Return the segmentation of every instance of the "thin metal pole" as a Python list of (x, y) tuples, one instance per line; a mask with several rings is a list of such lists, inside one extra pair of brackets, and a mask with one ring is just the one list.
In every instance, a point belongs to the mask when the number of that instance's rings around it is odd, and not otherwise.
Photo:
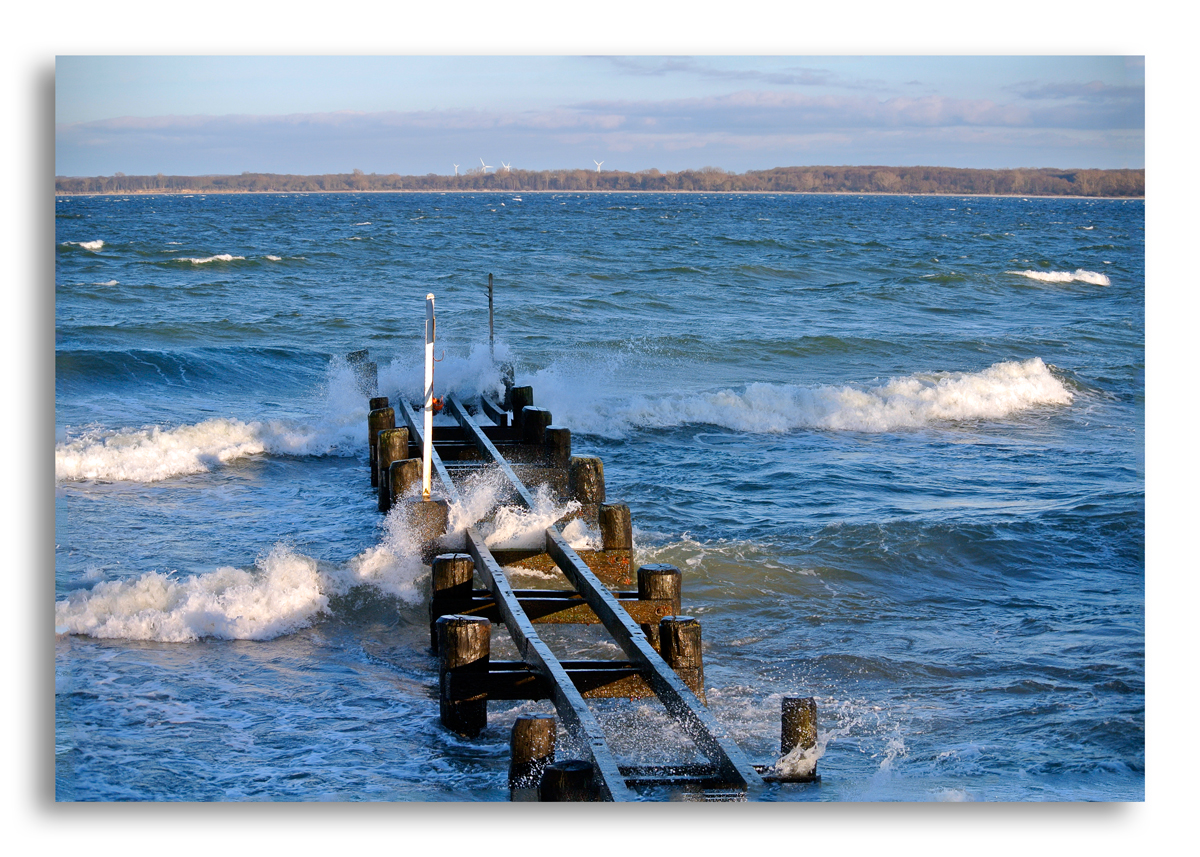
[(435, 331), (434, 294), (428, 293), (426, 299), (425, 352), (425, 382), (422, 487), (423, 498), (427, 500), (431, 495), (431, 488), (433, 420), (434, 349)]
[(489, 320), (489, 343), (491, 360), (494, 365), (495, 360), (494, 351), (494, 317), (493, 312), (494, 308), (493, 297), (493, 276), (490, 272), (488, 276)]

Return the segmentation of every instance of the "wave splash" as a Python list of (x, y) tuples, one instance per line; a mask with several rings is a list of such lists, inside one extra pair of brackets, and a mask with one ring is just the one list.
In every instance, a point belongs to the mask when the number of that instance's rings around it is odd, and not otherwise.
[[(322, 617), (333, 615), (341, 598), (361, 589), (414, 606), (421, 604), (427, 593), (428, 567), (423, 560), (419, 531), (410, 518), (413, 502), (399, 502), (383, 520), (381, 540), (342, 564), (321, 563), (280, 542), (249, 569), (223, 567), (204, 573), (180, 577), (153, 571), (134, 579), (100, 582), (88, 591), (73, 592), (55, 605), (56, 634), (189, 643), (202, 638), (266, 640), (306, 628)], [(579, 507), (574, 501), (558, 504), (544, 487), (536, 493), (533, 511), (496, 504), (503, 480), (496, 475), (483, 477), (450, 511), (451, 532), (442, 539), (443, 549), (461, 549), (465, 528), (477, 525), (492, 548), (531, 547), (547, 527)], [(593, 546), (597, 536), (583, 526), (566, 528), (564, 534), (575, 549)], [(416, 485), (408, 501), (414, 500), (420, 489)]]

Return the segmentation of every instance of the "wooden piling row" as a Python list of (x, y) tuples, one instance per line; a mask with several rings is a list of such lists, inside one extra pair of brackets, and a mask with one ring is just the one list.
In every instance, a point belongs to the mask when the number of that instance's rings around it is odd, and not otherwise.
[[(511, 367), (506, 368), (503, 401), (482, 397), (476, 407), (493, 424), (481, 427), (454, 394), (446, 395), (446, 411), (460, 427), (434, 426), (433, 465), (449, 499), (405, 499), (403, 512), (422, 545), (423, 559), (431, 565), (430, 645), (439, 662), (439, 712), (444, 727), (469, 739), (486, 728), (488, 699), (551, 699), (567, 728), (591, 758), (554, 760), (558, 723), (553, 715), (522, 715), (512, 728), (509, 780), (511, 800), (625, 800), (633, 797), (629, 784), (666, 784), (684, 787), (756, 793), (769, 766), (749, 765), (705, 709), (704, 671), (700, 622), (682, 613), (682, 573), (674, 565), (648, 564), (634, 570), (632, 520), (627, 504), (606, 502), (603, 465), (598, 457), (572, 455), (570, 429), (555, 425), (550, 410), (534, 406), (533, 388), (513, 385)], [(518, 473), (550, 485), (563, 500), (577, 500), (580, 516), (598, 527), (601, 549), (578, 553), (568, 547), (554, 527), (547, 528), (545, 550), (496, 552), (509, 563), (565, 574), (573, 590), (513, 590), (502, 567), (472, 527), (466, 531), (467, 553), (443, 551), (442, 538), (448, 528), (449, 502), (458, 498), (451, 474), (468, 467), (498, 466), (526, 507), (535, 504)], [(657, 696), (712, 762), (696, 766), (618, 766), (583, 699)], [(385, 397), (372, 397), (368, 416), (371, 474), (381, 512), (389, 513), (421, 479), (421, 428), (407, 404), (392, 408)], [(534, 631), (534, 623), (603, 623), (631, 659), (627, 661), (570, 662), (557, 660)], [(816, 702), (785, 699), (781, 727), (783, 754), (796, 746), (816, 745)], [(525, 661), (491, 661), (491, 623), (504, 622)], [(612, 588), (635, 582), (635, 592)]]

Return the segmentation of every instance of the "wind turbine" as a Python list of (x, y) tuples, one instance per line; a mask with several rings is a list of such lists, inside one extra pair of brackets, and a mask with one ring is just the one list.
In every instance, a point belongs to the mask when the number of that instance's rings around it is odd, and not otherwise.
[(458, 164), (454, 164), (455, 174), (456, 178), (459, 175), (458, 170), (459, 166)]
[(600, 168), (603, 162), (598, 162), (594, 160), (594, 162), (596, 165), (596, 170), (598, 174), (601, 171)]
[(490, 165), (485, 164), (482, 158), (480, 158), (483, 171), (486, 175), (486, 169), (494, 169), (494, 167)]
[(502, 165), (505, 171), (507, 172), (511, 172), (511, 168), (509, 164), (505, 163), (502, 160)]

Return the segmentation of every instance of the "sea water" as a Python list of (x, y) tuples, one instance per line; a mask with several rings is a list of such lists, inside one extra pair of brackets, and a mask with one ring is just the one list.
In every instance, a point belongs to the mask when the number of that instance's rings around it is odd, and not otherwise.
[[(366, 466), (366, 400), (344, 355), (369, 348), (384, 396), (416, 398), (422, 380), (424, 295), (437, 296), (437, 386), (466, 396), (499, 390), (503, 360), (573, 435), (574, 452), (603, 458), (609, 500), (631, 507), (637, 563), (669, 562), (684, 570), (683, 606), (702, 623), (708, 708), (753, 762), (778, 764), (781, 698), (813, 695), (820, 709), (819, 784), (772, 786), (763, 798), (780, 801), (1142, 801), (1145, 769), (1144, 206), (1141, 200), (784, 195), (482, 194), (67, 196), (56, 199), (55, 630), (55, 742), (57, 799), (164, 801), (506, 801), (507, 736), (515, 716), (548, 703), (494, 703), (481, 736), (462, 740), (440, 727), (426, 612), (428, 577), (402, 515), (379, 515)], [(621, 759), (673, 751), (661, 708), (629, 702), (596, 706)], [(505, 510), (488, 534), (493, 544), (519, 544), (563, 511), (547, 497), (536, 514)], [(500, 489), (485, 479), (467, 491), (451, 522), (460, 529), (488, 512)], [(487, 274), (495, 283), (495, 343), (488, 343)], [(595, 535), (577, 528), (567, 536), (583, 547)]]

